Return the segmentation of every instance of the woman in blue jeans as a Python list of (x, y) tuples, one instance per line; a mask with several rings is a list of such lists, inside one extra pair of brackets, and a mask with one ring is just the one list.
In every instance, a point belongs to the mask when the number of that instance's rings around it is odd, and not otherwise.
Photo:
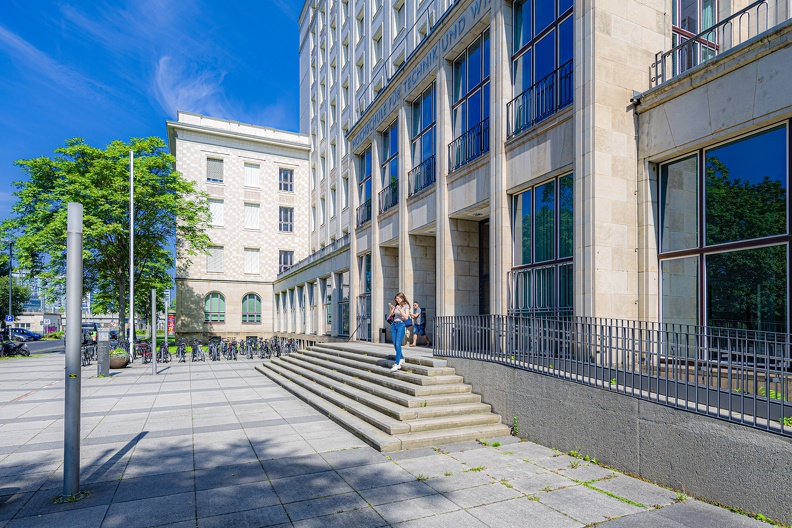
[(405, 333), (405, 323), (410, 317), (410, 306), (404, 293), (398, 292), (394, 299), (394, 303), (389, 303), (390, 309), (390, 314), (393, 318), (392, 327), (392, 334), (393, 342), (396, 353), (395, 363), (391, 369), (391, 373), (399, 370), (404, 363), (402, 351), (402, 343)]

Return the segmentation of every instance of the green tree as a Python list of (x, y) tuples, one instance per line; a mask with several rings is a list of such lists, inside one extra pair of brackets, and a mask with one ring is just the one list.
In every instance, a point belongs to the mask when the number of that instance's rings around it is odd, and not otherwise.
[[(129, 143), (114, 141), (103, 149), (92, 147), (79, 138), (67, 140), (64, 147), (56, 149), (53, 157), (44, 156), (15, 162), (29, 177), (28, 181), (15, 182), (17, 200), (12, 210), (16, 215), (2, 224), (2, 231), (15, 237), (15, 254), (19, 267), (42, 279), (53, 288), (62, 291), (65, 285), (67, 202), (83, 203), (83, 237), (84, 291), (92, 291), (95, 312), (119, 312), (119, 327), (124, 336), (129, 283), (129, 152), (134, 150), (135, 218), (134, 246), (135, 313), (146, 314), (150, 311), (150, 289), (160, 292), (172, 285), (170, 270), (174, 263), (173, 244), (183, 272), (190, 266), (192, 257), (205, 253), (209, 240), (207, 233), (209, 215), (207, 195), (173, 169), (175, 158), (166, 151), (164, 141), (156, 137), (130, 139)], [(164, 300), (159, 299), (160, 310)]]
[[(9, 275), (9, 263), (8, 256), (4, 255), (0, 260), (0, 321), (5, 321), (5, 317), (8, 313)], [(12, 299), (11, 314), (16, 317), (20, 315), (23, 311), (23, 304), (29, 300), (31, 295), (30, 288), (26, 285), (22, 279), (14, 278), (12, 284)]]

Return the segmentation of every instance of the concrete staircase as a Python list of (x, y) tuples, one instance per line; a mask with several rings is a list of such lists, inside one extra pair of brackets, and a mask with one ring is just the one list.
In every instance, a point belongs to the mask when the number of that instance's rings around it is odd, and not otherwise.
[(471, 387), (443, 360), (433, 358), (427, 348), (404, 348), (406, 362), (400, 371), (390, 373), (395, 355), (391, 345), (347, 343), (322, 343), (283, 357), (265, 361), (256, 369), (352, 432), (381, 452), (389, 452), (483, 438), (506, 436), (510, 433), (509, 427), (501, 423), (501, 416), (491, 413), (491, 407), (481, 402), (481, 396), (471, 393)]

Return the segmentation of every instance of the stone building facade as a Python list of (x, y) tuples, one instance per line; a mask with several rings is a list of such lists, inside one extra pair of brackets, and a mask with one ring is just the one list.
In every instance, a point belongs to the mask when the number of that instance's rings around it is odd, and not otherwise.
[(309, 227), (307, 190), (309, 145), (307, 136), (273, 129), (183, 112), (179, 112), (177, 121), (167, 122), (170, 152), (176, 157), (176, 170), (197, 183), (198, 189), (208, 194), (211, 217), (209, 234), (211, 245), (208, 255), (195, 257), (186, 274), (181, 269), (181, 263), (177, 263), (177, 334), (183, 337), (219, 335), (225, 337), (267, 336), (273, 333), (273, 283), (280, 269), (284, 269), (308, 254), (307, 236)]
[[(624, 0), (587, 3), (570, 0), (306, 0), (300, 17), (301, 131), (312, 138), (309, 165), (310, 257), (278, 276), (274, 283), (274, 329), (281, 333), (377, 339), (394, 292), (403, 291), (429, 309), (430, 316), (554, 312), (579, 315), (782, 330), (790, 329), (789, 121), (792, 116), (789, 63), (790, 7), (785, 0), (752, 3), (726, 0)], [(744, 269), (739, 297), (729, 298), (730, 274)], [(747, 223), (744, 217), (757, 206), (763, 216), (731, 231), (718, 226)], [(753, 155), (766, 159), (761, 163), (744, 162)]]

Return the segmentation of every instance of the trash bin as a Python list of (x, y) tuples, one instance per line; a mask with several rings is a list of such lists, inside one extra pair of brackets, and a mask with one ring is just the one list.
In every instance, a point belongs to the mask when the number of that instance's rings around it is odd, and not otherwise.
[(385, 344), (387, 342), (386, 339), (386, 329), (384, 328), (380, 328), (379, 341), (379, 343)]

